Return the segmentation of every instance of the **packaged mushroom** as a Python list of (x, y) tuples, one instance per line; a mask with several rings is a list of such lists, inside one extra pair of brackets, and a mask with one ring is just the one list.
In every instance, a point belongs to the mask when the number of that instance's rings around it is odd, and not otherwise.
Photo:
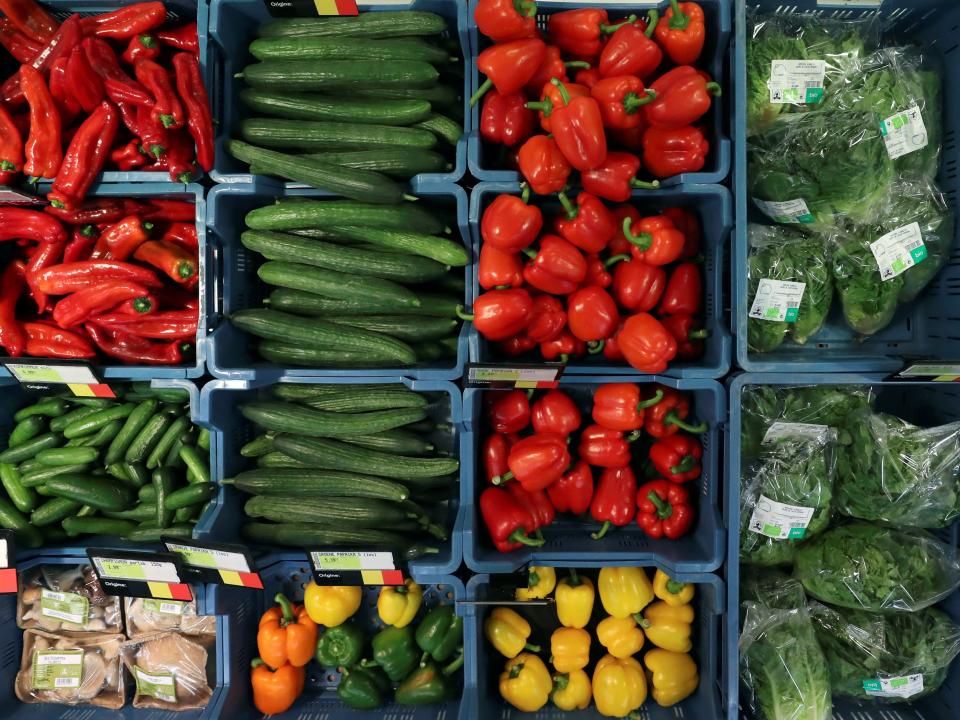
[(216, 634), (216, 616), (202, 616), (197, 614), (196, 600), (188, 602), (171, 600), (136, 598), (125, 598), (124, 604), (127, 633), (131, 639), (164, 631), (176, 631), (189, 635), (197, 635)]
[(100, 633), (123, 633), (119, 598), (105, 595), (90, 565), (49, 564), (36, 567), (20, 573), (17, 618), (19, 627), (26, 629), (39, 629), (53, 633), (71, 634), (95, 632)]
[(124, 644), (122, 650), (123, 661), (135, 682), (136, 688), (133, 703), (134, 708), (153, 708), (170, 711), (181, 711), (204, 708), (212, 697), (212, 688), (208, 678), (208, 648), (212, 648), (215, 642), (215, 636), (209, 635), (189, 637), (176, 632), (164, 632), (138, 638)]
[(88, 704), (118, 710), (124, 705), (125, 697), (120, 652), (124, 637), (118, 634), (108, 634), (67, 637), (58, 636), (39, 630), (26, 630), (24, 634), (24, 642), (21, 669), (17, 675), (15, 689), (18, 699), (25, 703), (53, 703), (73, 705)]

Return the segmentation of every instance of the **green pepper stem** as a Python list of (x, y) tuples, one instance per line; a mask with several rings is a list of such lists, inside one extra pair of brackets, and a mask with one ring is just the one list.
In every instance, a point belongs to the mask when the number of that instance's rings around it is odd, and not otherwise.
[(710, 331), (706, 329), (700, 329), (696, 330), (691, 330), (688, 334), (688, 339), (693, 340), (702, 339), (706, 338), (710, 336)]
[(529, 201), (531, 193), (531, 188), (527, 183), (523, 183), (521, 187), (521, 199), (524, 204), (529, 204)]
[(461, 648), (457, 658), (441, 670), (443, 675), (447, 676), (460, 669), (464, 664), (464, 653), (462, 648)]
[(637, 613), (633, 615), (633, 616), (639, 627), (646, 629), (650, 627), (652, 623), (650, 621), (643, 617), (641, 613)]
[(94, 237), (96, 234), (96, 228), (92, 225), (84, 225), (79, 233), (85, 237)]
[(659, 11), (655, 9), (648, 10), (648, 27), (644, 34), (648, 37), (652, 37), (656, 29), (660, 16)]
[(686, 588), (686, 583), (680, 582), (669, 578), (666, 584), (666, 588), (669, 593), (674, 594), (679, 594)]
[(508, 471), (502, 475), (494, 476), (491, 480), (492, 485), (501, 485), (514, 478), (512, 471)]
[(16, 165), (12, 162), (8, 160), (2, 160), (0, 163), (0, 171), (12, 171), (16, 169)]
[(570, 568), (569, 576), (570, 575), (568, 584), (572, 587), (578, 587), (581, 583), (577, 570), (574, 568)]
[(528, 575), (528, 588), (534, 588), (539, 584), (540, 580), (539, 574), (534, 571), (530, 571)]
[(430, 657), (430, 652), (424, 652), (421, 657), (419, 664), (420, 668), (426, 667), (427, 661)]
[(630, 186), (637, 189), (641, 189), (654, 190), (659, 189), (660, 185), (659, 180), (654, 180), (650, 182), (642, 181), (634, 178), (630, 180)]
[(645, 95), (641, 97), (632, 92), (626, 94), (623, 99), (623, 105), (628, 114), (634, 114), (641, 107), (651, 102), (656, 99), (657, 95), (656, 91), (649, 88), (645, 90)]
[(474, 107), (479, 101), (493, 86), (493, 81), (488, 77), (471, 97), (469, 103), (470, 107)]
[(642, 434), (640, 428), (631, 432), (623, 438), (629, 443), (634, 442), (640, 438)]
[(274, 598), (274, 602), (280, 606), (283, 616), (283, 625), (292, 624), (295, 620), (292, 604), (283, 593), (277, 593)]
[(462, 305), (457, 305), (455, 310), (455, 314), (462, 320), (467, 321), (471, 321), (474, 319), (474, 315), (465, 313)]
[(525, 108), (532, 110), (543, 112), (545, 117), (549, 117), (553, 110), (553, 102), (548, 98), (541, 101), (532, 101), (525, 103)]
[(565, 68), (590, 69), (591, 67), (591, 63), (584, 61), (569, 61), (564, 63)]
[(621, 28), (627, 25), (633, 24), (637, 19), (637, 15), (633, 14), (621, 22), (613, 25), (601, 24), (599, 26), (600, 32), (603, 34), (610, 34), (614, 33)]
[(676, 30), (685, 30), (689, 26), (690, 18), (682, 12), (679, 6), (678, 0), (670, 0), (672, 15), (669, 21), (669, 28)]
[(555, 691), (563, 691), (568, 687), (569, 683), (569, 674), (564, 673), (553, 676), (553, 686)]
[(647, 496), (648, 500), (655, 506), (657, 517), (662, 520), (669, 519), (672, 515), (673, 509), (671, 505), (663, 500), (655, 491), (651, 490)]
[(523, 254), (532, 259), (536, 257), (539, 251), (533, 248), (527, 247), (522, 250)]
[(539, 540), (535, 538), (530, 538), (521, 526), (513, 531), (506, 541), (510, 542), (514, 542), (533, 547), (538, 547), (544, 544), (544, 540)]
[(524, 649), (530, 652), (538, 653), (542, 650), (541, 646), (529, 643), (524, 645)]
[(557, 194), (560, 202), (564, 209), (569, 220), (575, 219), (579, 213), (579, 206), (575, 205), (566, 195), (565, 193), (561, 191)]
[(662, 399), (664, 395), (662, 389), (657, 389), (653, 397), (642, 401), (637, 405), (637, 409), (640, 410), (646, 409), (655, 405), (659, 403)]
[(255, 668), (259, 667), (264, 666), (273, 671), (261, 658), (257, 657), (252, 660), (250, 664), (251, 668)]
[(562, 99), (564, 106), (569, 106), (571, 99), (569, 93), (563, 82), (556, 78), (552, 78), (550, 82), (557, 87)]
[(652, 242), (652, 236), (650, 233), (642, 232), (636, 235), (632, 233), (631, 228), (633, 220), (631, 217), (625, 217), (623, 223), (623, 234), (628, 241), (643, 251), (647, 250), (650, 246)]
[(694, 468), (696, 464), (696, 459), (693, 455), (689, 454), (683, 457), (678, 465), (671, 466), (670, 469), (671, 474), (678, 474), (688, 472)]
[(168, 128), (175, 124), (176, 120), (173, 115), (167, 114), (160, 114), (159, 118), (164, 128)]
[(560, 360), (561, 364), (566, 364), (569, 360), (569, 355), (565, 353), (562, 353), (559, 357), (558, 359)]
[(533, 17), (536, 15), (537, 9), (536, 3), (532, 0), (514, 0), (514, 6), (519, 15), (526, 17)]
[(605, 340), (600, 340), (598, 341), (591, 341), (587, 343), (588, 354), (597, 354), (601, 353), (603, 349), (605, 344)]
[(706, 422), (702, 422), (696, 425), (692, 425), (682, 420), (672, 409), (664, 416), (663, 421), (665, 425), (671, 424), (689, 432), (695, 434), (701, 434), (707, 431), (709, 427)]
[(604, 263), (604, 267), (609, 268), (618, 263), (622, 261), (630, 259), (630, 255), (625, 254), (621, 254), (610, 257)]
[(516, 663), (511, 669), (509, 675), (509, 679), (516, 679), (521, 673), (524, 667), (524, 663)]
[(359, 666), (364, 668), (379, 667), (379, 663), (373, 660), (363, 659), (359, 662)]
[(722, 94), (722, 89), (719, 83), (713, 82), (708, 82), (706, 86), (707, 91), (715, 97), (720, 97)]
[(599, 531), (591, 534), (591, 538), (595, 540), (599, 540), (603, 538), (607, 533), (612, 525), (611, 521), (605, 521)]

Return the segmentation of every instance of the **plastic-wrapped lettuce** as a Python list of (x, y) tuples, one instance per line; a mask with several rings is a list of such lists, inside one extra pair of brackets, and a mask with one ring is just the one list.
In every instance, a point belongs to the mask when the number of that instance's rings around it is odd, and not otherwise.
[(831, 501), (836, 470), (836, 430), (830, 427), (790, 423), (776, 423), (768, 430), (759, 461), (741, 475), (740, 561), (744, 564), (767, 566), (791, 564), (799, 543), (827, 529), (831, 516)]
[(960, 629), (946, 614), (935, 608), (927, 608), (914, 613), (873, 613), (857, 610), (832, 608), (813, 602), (810, 607), (817, 638), (826, 658), (833, 693), (861, 700), (887, 703), (913, 701), (935, 692), (945, 680), (951, 663), (960, 651)]
[(780, 346), (787, 337), (801, 345), (820, 330), (829, 312), (833, 296), (833, 283), (829, 253), (833, 243), (828, 238), (817, 235), (808, 236), (785, 227), (752, 224), (747, 228), (750, 251), (748, 263), (748, 347), (756, 352), (769, 352)]
[(803, 585), (808, 595), (824, 602), (843, 607), (873, 611), (914, 611), (933, 605), (960, 586), (960, 561), (957, 549), (939, 541), (921, 530), (906, 530), (862, 523), (853, 523), (831, 529), (799, 546), (795, 558), (794, 575)]
[(960, 422), (929, 428), (917, 427), (895, 416), (864, 411), (857, 414), (849, 425), (850, 443), (841, 450), (838, 467), (835, 506), (840, 513), (864, 520), (881, 521), (900, 526), (928, 528), (944, 528), (960, 515)]
[(833, 274), (847, 324), (860, 335), (872, 335), (886, 327), (894, 319), (899, 303), (914, 300), (945, 264), (952, 250), (955, 220), (941, 192), (927, 180), (915, 178), (901, 178), (891, 185), (888, 197), (869, 222), (861, 223), (846, 222), (835, 236), (836, 245), (833, 254)]

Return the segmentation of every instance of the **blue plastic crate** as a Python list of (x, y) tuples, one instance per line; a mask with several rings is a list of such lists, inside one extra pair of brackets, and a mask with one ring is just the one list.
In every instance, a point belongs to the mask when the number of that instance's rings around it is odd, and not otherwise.
[[(690, 417), (707, 422), (711, 428), (699, 437), (703, 446), (701, 478), (686, 485), (692, 495), (698, 495), (696, 525), (691, 533), (677, 540), (652, 540), (633, 522), (624, 527), (614, 528), (598, 542), (588, 536), (600, 525), (591, 519), (585, 522), (567, 515), (559, 516), (555, 523), (542, 530), (547, 544), (538, 548), (525, 548), (506, 554), (498, 552), (491, 542), (478, 507), (479, 496), (486, 484), (481, 457), (482, 440), (488, 427), (483, 414), (483, 395), (497, 390), (467, 389), (464, 394), (464, 421), (470, 437), (469, 446), (461, 455), (463, 479), (464, 531), (463, 543), (465, 562), (471, 571), (493, 573), (513, 572), (526, 565), (573, 565), (579, 567), (597, 567), (605, 565), (657, 565), (676, 573), (711, 572), (719, 568), (723, 560), (725, 524), (721, 511), (720, 430), (726, 419), (726, 393), (721, 385), (712, 380), (680, 380), (658, 376), (567, 376), (560, 380), (559, 388), (571, 395), (581, 408), (585, 422), (589, 421), (592, 393), (597, 385), (616, 382), (656, 383), (688, 393), (692, 399)], [(639, 463), (634, 461), (639, 484), (643, 475)], [(599, 471), (594, 470), (594, 481), (599, 479)]]
[[(196, 203), (196, 224), (199, 247), (199, 322), (193, 359), (182, 365), (169, 366), (95, 365), (97, 372), (106, 380), (146, 380), (156, 378), (198, 378), (205, 374), (206, 338), (209, 317), (212, 310), (212, 280), (215, 274), (216, 262), (211, 248), (206, 241), (206, 206), (203, 187), (198, 184), (185, 185), (167, 182), (112, 183), (93, 184), (87, 197), (162, 198)], [(0, 364), (0, 378), (10, 376), (9, 371)]]
[[(697, 584), (693, 605), (696, 611), (692, 655), (698, 666), (700, 681), (698, 691), (672, 708), (661, 708), (650, 696), (638, 713), (643, 720), (675, 720), (685, 718), (693, 720), (718, 720), (724, 716), (726, 704), (726, 682), (730, 668), (723, 650), (725, 639), (724, 617), (727, 613), (724, 584), (716, 575), (696, 573), (671, 574), (678, 581)], [(491, 606), (471, 605), (469, 601), (488, 601), (502, 598), (491, 585), (491, 575), (481, 574), (472, 577), (467, 584), (467, 603), (465, 616), (468, 644), (476, 660), (468, 670), (469, 700), (477, 718), (499, 718), (503, 720), (602, 720), (594, 704), (582, 711), (566, 712), (560, 710), (550, 702), (537, 713), (522, 713), (502, 700), (498, 688), (498, 678), (506, 661), (483, 637), (483, 624)], [(540, 658), (548, 662), (550, 634), (559, 625), (556, 621), (553, 606), (543, 608), (515, 608), (530, 620), (534, 630), (530, 641), (544, 648)], [(594, 637), (588, 674), (592, 674), (593, 663), (602, 656), (603, 650)], [(605, 615), (601, 604), (597, 598), (590, 627)], [(565, 563), (555, 564), (559, 576), (562, 568), (585, 567), (579, 563)], [(636, 658), (642, 663), (642, 655), (654, 646), (647, 642)], [(632, 562), (628, 565), (642, 565), (653, 569), (653, 563)], [(614, 561), (610, 560), (602, 565), (611, 565)]]
[[(700, 3), (705, 13), (707, 36), (700, 64), (724, 89), (724, 95), (714, 100), (706, 125), (713, 130), (708, 137), (711, 151), (701, 172), (681, 174), (661, 181), (662, 186), (693, 183), (708, 184), (724, 182), (730, 172), (732, 151), (729, 123), (732, 93), (727, 92), (729, 72), (727, 53), (731, 30), (731, 10), (729, 0), (705, 0)], [(468, 165), (470, 173), (479, 180), (516, 183), (520, 181), (518, 172), (490, 166), (500, 162), (496, 159), (497, 149), (491, 148), (481, 139), (479, 131), (482, 100), (471, 111), (471, 129), (468, 136)], [(537, 25), (545, 30), (549, 15), (557, 12), (584, 7), (606, 8), (614, 19), (634, 14), (645, 17), (647, 10), (658, 8), (662, 11), (670, 5), (666, 0), (645, 2), (625, 0), (614, 2), (603, 0), (538, 0)], [(479, 34), (474, 17), (474, 10), (478, 0), (469, 0), (468, 26), (472, 51), (470, 96), (483, 82), (476, 64), (476, 56), (490, 44), (489, 40)]]
[[(736, 0), (735, 74), (734, 85), (736, 89), (734, 191), (736, 199), (736, 227), (733, 257), (733, 330), (737, 338), (736, 363), (750, 372), (781, 372), (794, 370), (818, 372), (876, 372), (900, 369), (905, 358), (953, 359), (960, 356), (960, 344), (958, 300), (960, 296), (960, 222), (956, 227), (957, 236), (951, 258), (933, 282), (913, 303), (901, 307), (889, 327), (865, 340), (857, 340), (842, 318), (837, 298), (826, 326), (803, 347), (787, 342), (773, 353), (756, 353), (748, 350), (746, 329), (750, 300), (747, 296), (748, 220), (755, 217), (747, 192), (746, 113), (746, 6), (768, 12), (795, 12), (814, 11), (825, 17), (854, 18), (869, 14), (881, 17), (890, 37), (898, 41), (910, 41), (943, 53), (945, 68), (955, 64), (960, 57), (956, 41), (960, 7), (954, 0), (890, 0), (856, 3), (797, 0), (786, 5), (776, 0)], [(938, 183), (954, 213), (959, 209), (957, 192), (960, 188), (957, 165), (960, 154), (956, 140), (960, 117), (960, 75), (948, 73), (942, 76), (944, 119), (942, 163)]]
[[(216, 460), (213, 481), (220, 484), (223, 479), (255, 467), (255, 460), (240, 456), (240, 448), (258, 434), (256, 427), (239, 413), (239, 405), (260, 396), (260, 390), (278, 382), (300, 383), (363, 384), (401, 383), (413, 390), (429, 394), (433, 399), (428, 410), (430, 419), (450, 425), (450, 432), (434, 432), (430, 440), (441, 452), (460, 457), (460, 483), (451, 485), (447, 527), (450, 531), (450, 538), (445, 544), (430, 540), (427, 544), (439, 547), (441, 553), (428, 555), (410, 563), (410, 573), (419, 581), (420, 576), (452, 573), (460, 566), (462, 558), (462, 534), (465, 479), (470, 463), (464, 459), (469, 455), (468, 434), (462, 431), (462, 409), (460, 391), (453, 383), (430, 380), (411, 380), (401, 377), (355, 378), (328, 378), (320, 380), (300, 377), (281, 376), (247, 381), (231, 381), (217, 380), (206, 383), (201, 393), (201, 413), (197, 421), (211, 432), (211, 451)], [(240, 526), (244, 520), (243, 504), (249, 496), (233, 487), (221, 485), (214, 523), (218, 530), (217, 539), (229, 542), (239, 539)]]
[[(216, 166), (210, 177), (219, 183), (249, 182), (253, 177), (247, 164), (237, 160), (226, 150), (226, 141), (237, 136), (239, 122), (247, 115), (239, 97), (243, 84), (236, 76), (245, 66), (256, 61), (248, 51), (249, 44), (257, 35), (257, 28), (273, 19), (263, 0), (212, 0), (210, 8), (209, 37), (213, 58), (206, 76), (217, 129), (216, 144), (217, 149)], [(360, 0), (357, 4), (361, 12), (406, 9), (433, 12), (447, 19), (449, 35), (459, 37), (465, 67), (470, 57), (466, 23), (466, 7), (463, 0), (398, 0), (388, 3)], [(453, 169), (446, 173), (424, 173), (417, 176), (413, 180), (455, 183), (462, 179), (466, 171), (467, 141), (472, 119), (469, 110), (469, 72), (465, 71), (464, 88), (464, 135), (457, 144)], [(287, 183), (288, 187), (306, 187), (298, 183)]]
[[(730, 234), (733, 224), (731, 195), (725, 187), (714, 185), (680, 185), (655, 191), (635, 190), (630, 202), (642, 210), (658, 211), (666, 207), (677, 206), (689, 209), (698, 215), (703, 230), (704, 280), (704, 315), (710, 335), (706, 342), (705, 356), (696, 361), (671, 363), (665, 375), (682, 378), (721, 378), (728, 372), (731, 364), (732, 340), (728, 329), (723, 294), (727, 291), (724, 273), (724, 267)], [(474, 257), (479, 257), (482, 240), (480, 227), (484, 209), (501, 193), (520, 195), (519, 184), (512, 182), (482, 182), (475, 186), (471, 194), (469, 221)], [(625, 363), (614, 365), (600, 354), (578, 358), (563, 369), (565, 374), (627, 374), (635, 371)], [(488, 342), (470, 324), (470, 362), (511, 362), (509, 358), (496, 357)], [(537, 349), (512, 362), (545, 362)], [(474, 299), (484, 292), (479, 286), (478, 273), (476, 266), (470, 280)], [(552, 199), (548, 202), (537, 203), (549, 213), (561, 211), (560, 204)]]
[[(238, 238), (246, 228), (245, 215), (252, 209), (273, 203), (276, 198), (293, 196), (316, 198), (332, 197), (327, 193), (311, 189), (286, 188), (278, 182), (258, 177), (251, 183), (228, 183), (215, 186), (209, 194), (208, 231), (219, 255), (222, 270), (215, 293), (216, 315), (208, 341), (208, 366), (214, 377), (228, 379), (277, 379), (280, 375), (319, 378), (357, 375), (379, 377), (402, 375), (413, 378), (451, 380), (461, 376), (467, 357), (467, 338), (469, 330), (465, 323), (460, 332), (457, 357), (410, 368), (390, 369), (379, 368), (350, 370), (294, 367), (282, 368), (267, 363), (252, 353), (250, 337), (230, 324), (227, 318), (234, 311), (259, 306), (263, 297), (270, 293), (256, 275), (261, 257), (243, 247)], [(455, 206), (459, 233), (469, 248), (466, 192), (458, 186), (415, 181), (413, 193), (427, 201), (448, 207)], [(471, 285), (473, 262), (464, 267), (466, 307), (472, 300)]]
[[(214, 655), (215, 685), (210, 701), (205, 709), (166, 714), (153, 709), (134, 709), (129, 696), (125, 707), (119, 711), (89, 705), (27, 704), (21, 703), (14, 694), (14, 680), (21, 663), (23, 630), (16, 626), (16, 594), (0, 595), (0, 716), (6, 719), (73, 720), (80, 718), (87, 720), (147, 720), (168, 715), (187, 720), (211, 720), (222, 717), (219, 707), (230, 683), (231, 673), (238, 674), (237, 656), (233, 643), (239, 638), (243, 638), (251, 622), (256, 623), (258, 617), (252, 615), (251, 600), (238, 597), (232, 602), (226, 589), (215, 586), (193, 585), (193, 589), (200, 614), (217, 615), (217, 637), (215, 649), (210, 652)], [(24, 571), (42, 564), (89, 564), (89, 560), (81, 549), (68, 555), (56, 556), (37, 556), (17, 564), (18, 571)], [(125, 686), (131, 687), (132, 681), (127, 673)]]
[[(282, 592), (296, 602), (302, 602), (304, 588), (312, 579), (310, 567), (304, 555), (280, 554), (267, 559), (259, 568), (264, 584), (264, 592), (241, 595), (242, 591), (232, 590), (232, 595), (248, 611), (239, 636), (242, 640), (234, 645), (231, 665), (242, 669), (242, 680), (233, 683), (221, 696), (215, 717), (233, 720), (257, 720), (263, 716), (254, 709), (249, 682), (245, 675), (250, 662), (256, 655), (256, 636), (257, 620), (275, 593)], [(341, 674), (336, 668), (323, 668), (312, 661), (307, 667), (306, 690), (290, 710), (275, 717), (281, 720), (300, 720), (308, 718), (319, 720), (475, 720), (459, 693), (445, 703), (420, 707), (401, 706), (392, 702), (379, 709), (368, 711), (353, 710), (344, 706), (335, 693)], [(424, 590), (423, 607), (430, 608), (442, 604), (460, 603), (465, 597), (464, 585), (457, 577), (439, 574), (422, 575), (417, 580)], [(376, 606), (379, 587), (366, 587), (361, 607), (354, 617), (372, 634), (384, 625), (378, 620)], [(466, 639), (464, 678), (471, 672), (474, 656)], [(457, 605), (457, 613), (463, 615), (464, 611)]]
[[(821, 374), (800, 372), (788, 375), (768, 373), (747, 373), (738, 375), (729, 382), (730, 410), (728, 430), (725, 434), (727, 474), (724, 515), (728, 520), (726, 577), (728, 594), (727, 633), (730, 640), (726, 647), (732, 672), (728, 674), (729, 720), (753, 720), (738, 709), (738, 659), (737, 644), (739, 636), (739, 532), (740, 518), (739, 495), (741, 468), (741, 395), (748, 386), (856, 385), (872, 387), (877, 394), (877, 410), (895, 414), (919, 425), (930, 426), (960, 420), (960, 388), (955, 384), (940, 382), (912, 382), (884, 381), (884, 375), (855, 374), (851, 373)], [(834, 698), (834, 716), (838, 720), (935, 720), (960, 717), (960, 663), (954, 661), (945, 684), (934, 694), (913, 703), (873, 704)], [(960, 592), (956, 592), (938, 604), (954, 621), (960, 623)], [(948, 534), (953, 545), (958, 545), (958, 524)]]

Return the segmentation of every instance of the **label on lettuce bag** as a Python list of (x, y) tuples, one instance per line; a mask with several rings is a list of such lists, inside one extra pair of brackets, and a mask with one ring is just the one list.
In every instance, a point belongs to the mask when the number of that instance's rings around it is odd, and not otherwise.
[(41, 615), (82, 626), (86, 626), (89, 616), (89, 601), (86, 597), (73, 593), (65, 593), (41, 589)]
[(815, 511), (813, 507), (798, 506), (781, 503), (770, 499), (761, 494), (758, 499), (750, 520), (750, 530), (758, 534), (777, 540), (791, 540), (802, 539)]
[(772, 60), (770, 78), (767, 83), (772, 104), (815, 104), (822, 101), (824, 92), (825, 60), (785, 60)]
[(922, 674), (879, 679), (868, 679), (863, 681), (864, 692), (869, 695), (878, 697), (901, 698), (908, 698), (923, 691), (924, 687)]
[(915, 222), (884, 235), (869, 246), (877, 262), (882, 281), (891, 280), (927, 258), (927, 250), (923, 242), (919, 224)]
[(775, 201), (766, 201), (754, 198), (754, 202), (761, 211), (776, 222), (788, 224), (792, 223), (811, 224), (816, 220), (809, 210), (804, 200), (800, 199), (779, 202)]
[(895, 159), (928, 146), (928, 135), (918, 106), (914, 104), (909, 108), (896, 114), (880, 122), (880, 129), (888, 153), (891, 159)]
[(82, 679), (84, 650), (48, 650), (36, 651), (33, 656), (32, 671), (33, 685), (34, 689), (49, 690), (54, 690), (66, 688), (80, 688)]
[(138, 694), (150, 696), (163, 701), (173, 703), (177, 702), (175, 680), (173, 674), (166, 673), (147, 672), (135, 665), (134, 671), (136, 686)]
[(760, 280), (754, 300), (749, 313), (749, 317), (762, 320), (792, 323), (796, 322), (798, 318), (799, 308), (805, 289), (805, 283), (799, 282), (774, 280), (765, 278)]
[(783, 438), (796, 438), (812, 442), (819, 442), (830, 431), (830, 427), (825, 425), (805, 423), (779, 422), (774, 422), (768, 429), (765, 434), (762, 442), (765, 444)]

